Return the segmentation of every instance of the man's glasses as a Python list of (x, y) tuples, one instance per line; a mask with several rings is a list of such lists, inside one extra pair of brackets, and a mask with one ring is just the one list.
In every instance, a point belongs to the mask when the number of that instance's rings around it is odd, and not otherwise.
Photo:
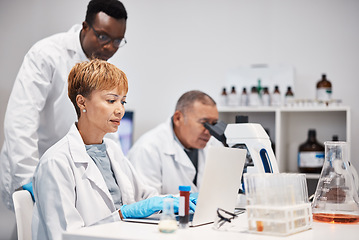
[(119, 39), (113, 39), (107, 35), (105, 34), (100, 34), (90, 25), (88, 26), (92, 29), (98, 40), (101, 45), (106, 45), (112, 41), (113, 47), (118, 48), (123, 47), (127, 42), (125, 38)]

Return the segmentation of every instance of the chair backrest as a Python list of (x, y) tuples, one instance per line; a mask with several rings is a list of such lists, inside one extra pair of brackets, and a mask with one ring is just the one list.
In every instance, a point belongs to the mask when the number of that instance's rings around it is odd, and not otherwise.
[(17, 228), (18, 240), (30, 240), (32, 239), (31, 230), (31, 226), (32, 216), (34, 204), (30, 193), (26, 190), (21, 190), (19, 191), (15, 191), (12, 196), (14, 205), (16, 221)]

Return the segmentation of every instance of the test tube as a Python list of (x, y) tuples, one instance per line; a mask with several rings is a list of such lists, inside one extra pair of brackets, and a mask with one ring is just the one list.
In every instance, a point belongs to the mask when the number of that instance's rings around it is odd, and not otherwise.
[(179, 202), (179, 228), (186, 228), (188, 227), (189, 219), (189, 202), (191, 186), (179, 186), (180, 195)]

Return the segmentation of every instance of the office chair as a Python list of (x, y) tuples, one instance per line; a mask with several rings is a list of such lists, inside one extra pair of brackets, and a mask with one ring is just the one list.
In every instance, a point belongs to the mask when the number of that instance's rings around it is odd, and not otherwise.
[(21, 190), (19, 191), (15, 191), (12, 196), (14, 205), (16, 221), (17, 229), (18, 240), (31, 240), (32, 238), (31, 229), (31, 225), (33, 209), (34, 202), (33, 201), (30, 193), (26, 190)]

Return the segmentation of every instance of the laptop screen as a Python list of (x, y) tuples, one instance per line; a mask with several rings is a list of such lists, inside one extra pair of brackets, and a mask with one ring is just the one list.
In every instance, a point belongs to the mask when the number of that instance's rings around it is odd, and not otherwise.
[[(190, 222), (190, 226), (197, 226), (214, 222), (218, 207), (231, 212), (234, 212), (238, 194), (238, 191), (241, 185), (241, 179), (246, 156), (246, 150), (242, 149), (216, 146), (217, 147), (212, 146), (208, 148), (205, 166), (204, 173), (196, 207), (192, 222)], [(123, 219), (127, 221), (149, 223), (159, 223), (160, 219), (160, 214), (156, 213), (147, 218), (141, 219)]]
[(192, 223), (192, 226), (196, 226), (208, 223), (213, 222), (216, 216), (216, 212), (219, 207), (230, 212), (234, 212), (236, 204), (239, 189), (241, 185), (241, 179), (246, 156), (246, 150), (242, 149), (214, 146), (208, 148), (203, 178), (198, 198), (196, 209)]

